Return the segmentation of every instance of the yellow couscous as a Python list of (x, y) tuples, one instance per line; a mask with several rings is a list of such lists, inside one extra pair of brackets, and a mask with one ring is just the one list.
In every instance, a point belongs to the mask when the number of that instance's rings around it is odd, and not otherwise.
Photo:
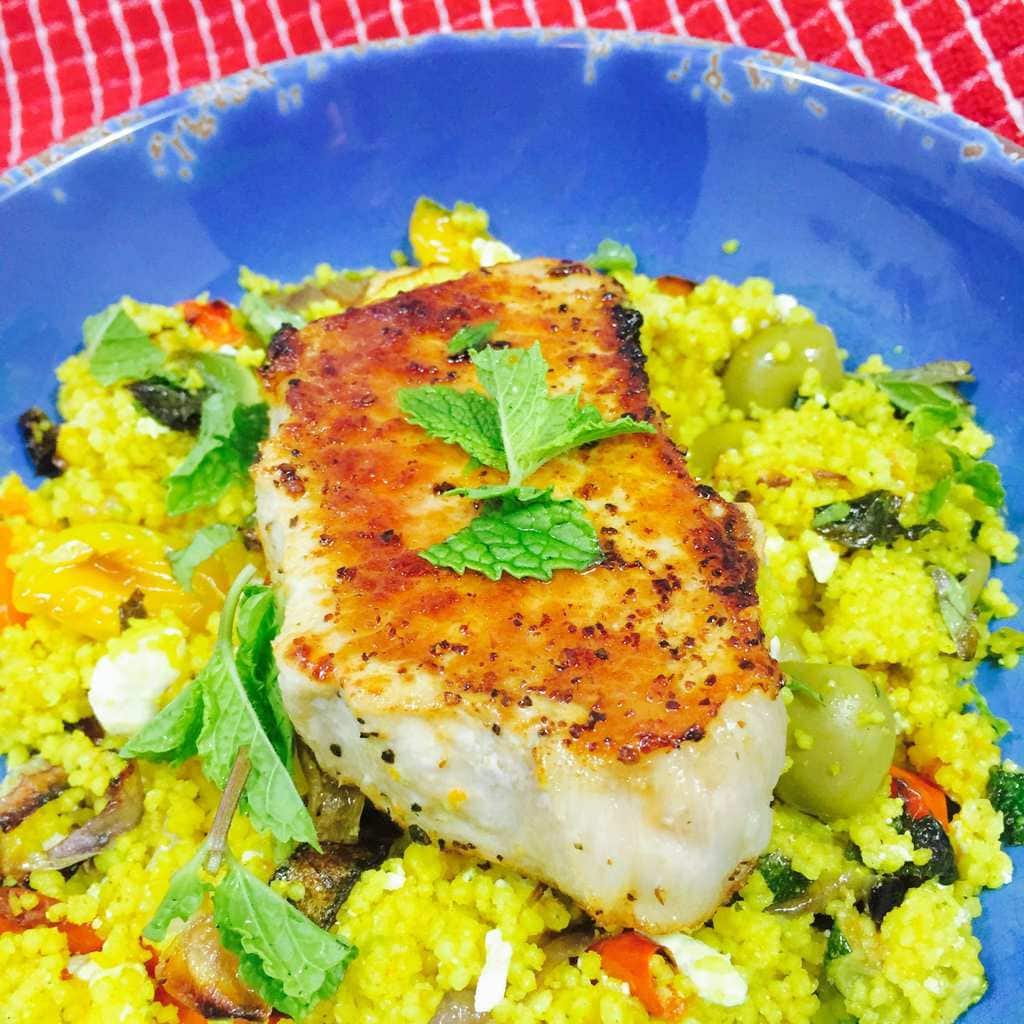
[[(979, 579), (970, 654), (965, 658), (936, 598), (935, 567), (959, 581), (982, 561), (1013, 562), (1017, 544), (995, 505), (954, 472), (942, 505), (925, 516), (940, 528), (885, 544), (850, 549), (811, 527), (819, 510), (877, 491), (896, 496), (912, 514), (964, 456), (979, 461), (993, 439), (969, 419), (923, 440), (876, 380), (887, 368), (876, 356), (824, 393), (815, 368), (804, 374), (796, 401), (775, 409), (730, 406), (722, 372), (739, 346), (769, 326), (811, 324), (815, 316), (761, 278), (734, 284), (712, 277), (691, 289), (620, 266), (614, 270), (644, 319), (641, 337), (653, 394), (678, 445), (706, 452), (701, 472), (725, 497), (752, 504), (765, 530), (760, 595), (765, 633), (809, 662), (858, 667), (889, 699), (898, 729), (897, 761), (943, 790), (953, 805), (947, 832), (956, 866), (952, 883), (922, 875), (876, 923), (855, 879), (895, 877), (908, 866), (927, 872), (930, 853), (915, 845), (889, 781), (853, 816), (825, 822), (776, 800), (770, 854), (819, 901), (805, 912), (777, 913), (779, 883), (767, 867), (753, 871), (737, 897), (693, 936), (728, 957), (747, 985), (747, 997), (731, 1007), (707, 998), (692, 976), (655, 957), (653, 985), (691, 1021), (710, 1024), (950, 1024), (985, 992), (986, 982), (972, 928), (982, 890), (1008, 884), (1012, 865), (1001, 847), (1005, 816), (989, 800), (990, 775), (1000, 764), (1000, 725), (968, 684), (983, 657), (1015, 664), (1021, 643), (991, 622), (1017, 612), (997, 579)], [(211, 658), (226, 587), (243, 564), (262, 566), (260, 553), (244, 543), (254, 506), (251, 485), (236, 481), (205, 507), (169, 514), (166, 481), (189, 455), (194, 437), (161, 424), (124, 388), (100, 383), (82, 352), (59, 369), (59, 475), (31, 491), (12, 474), (0, 490), (0, 747), (12, 775), (39, 758), (67, 774), (63, 790), (0, 836), (0, 997), (2, 1022), (193, 1023), (201, 1018), (161, 993), (154, 969), (158, 946), (141, 937), (176, 872), (190, 861), (210, 830), (220, 794), (192, 758), (180, 764), (137, 761), (145, 795), (141, 821), (72, 872), (39, 866), (41, 855), (105, 808), (109, 786), (125, 770), (121, 737), (95, 728), (99, 682), (135, 658), (153, 658), (165, 677), (146, 714), (176, 697)], [(311, 1010), (309, 1021), (428, 1024), (449, 992), (471, 992), (487, 960), (488, 936), (496, 930), (511, 952), (503, 998), (490, 1013), (496, 1024), (638, 1024), (653, 1019), (627, 983), (606, 973), (595, 950), (547, 964), (545, 948), (555, 934), (580, 929), (583, 914), (559, 894), (501, 867), (441, 847), (404, 840), (379, 866), (362, 872), (332, 928), (359, 950), (334, 994)], [(324, 264), (300, 284), (284, 285), (243, 268), (239, 282), (250, 297), (285, 300), (307, 321), (516, 255), (488, 235), (486, 216), (462, 204), (454, 212), (418, 205), (410, 231), (417, 266), (341, 273)], [(244, 314), (201, 298), (172, 308), (123, 299), (121, 309), (170, 360), (202, 352), (228, 354), (241, 368), (259, 365), (266, 347)], [(289, 851), (239, 813), (228, 842), (238, 861), (265, 882)], [(237, 538), (215, 552), (183, 592), (161, 553), (182, 550), (201, 527), (237, 526)], [(141, 618), (131, 616), (131, 596), (144, 582), (156, 595)], [(31, 928), (17, 924), (38, 907)], [(299, 895), (276, 881), (281, 896)]]

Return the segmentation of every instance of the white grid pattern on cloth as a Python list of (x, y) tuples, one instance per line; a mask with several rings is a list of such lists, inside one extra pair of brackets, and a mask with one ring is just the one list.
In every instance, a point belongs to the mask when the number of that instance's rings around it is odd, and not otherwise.
[(286, 20), (281, 11), (278, 0), (265, 0), (266, 6), (271, 15), (276, 34), (286, 57), (294, 57), (296, 53), (290, 37)]
[(160, 42), (167, 62), (168, 82), (168, 90), (170, 94), (175, 94), (181, 90), (179, 67), (172, 34), (164, 12), (161, 0), (148, 0), (158, 25)]
[[(967, 31), (984, 58), (988, 75), (999, 90), (1006, 105), (1007, 112), (1018, 130), (1024, 131), (1024, 106), (1019, 98), (1014, 95), (1010, 87), (1001, 64), (996, 57), (980, 23), (965, 0), (955, 0), (964, 20)], [(966, 90), (966, 83), (961, 83), (953, 95)]]
[(259, 65), (256, 42), (248, 22), (243, 0), (231, 0), (231, 8), (235, 23), (241, 35), (243, 48), (248, 66), (254, 67)]
[(783, 37), (791, 52), (801, 59), (806, 59), (806, 54), (800, 41), (796, 30), (782, 0), (768, 0), (769, 5), (783, 27)]
[(78, 0), (67, 0), (74, 33), (83, 54), (83, 62), (89, 86), (91, 105), (91, 119), (94, 124), (98, 123), (103, 119), (104, 109), (104, 97), (97, 67), (97, 57), (88, 33), (88, 27)]
[(929, 52), (924, 46), (921, 36), (901, 0), (891, 0), (895, 19), (910, 40), (915, 52), (916, 61), (936, 92), (936, 103), (943, 111), (953, 111), (952, 101), (935, 69)]
[(875, 72), (861, 41), (858, 37), (846, 11), (843, 0), (828, 0), (829, 7), (846, 38), (846, 47), (863, 73), (870, 77), (875, 77)]
[(51, 109), (51, 132), (54, 138), (62, 138), (64, 133), (64, 123), (63, 100), (58, 79), (57, 68), (50, 45), (48, 32), (42, 18), (39, 6), (39, 0), (27, 0), (27, 6), (32, 23), (36, 41), (43, 59), (43, 73), (49, 94)]
[(17, 75), (11, 58), (9, 41), (3, 17), (2, 4), (0, 4), (0, 65), (3, 69), (5, 86), (9, 101), (10, 123), (10, 136), (8, 152), (6, 160), (8, 166), (12, 166), (21, 160), (22, 150), (22, 110)]
[(108, 0), (108, 6), (114, 26), (120, 40), (122, 54), (128, 70), (129, 86), (129, 108), (135, 108), (141, 103), (142, 87), (142, 78), (133, 41), (121, 8), (120, 0)]
[(196, 19), (199, 36), (203, 44), (204, 55), (210, 71), (210, 80), (215, 80), (221, 76), (219, 56), (213, 38), (209, 19), (202, 4), (202, 0), (188, 0)]

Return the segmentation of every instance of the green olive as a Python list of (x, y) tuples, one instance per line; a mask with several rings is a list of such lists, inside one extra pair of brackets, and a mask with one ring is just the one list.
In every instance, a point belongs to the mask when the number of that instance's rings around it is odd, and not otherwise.
[(754, 425), (749, 420), (723, 422), (700, 433), (689, 446), (687, 452), (687, 464), (691, 473), (702, 480), (710, 478), (720, 456), (729, 449), (742, 447), (744, 433)]
[(967, 572), (962, 583), (968, 606), (973, 607), (978, 600), (989, 578), (991, 571), (991, 559), (987, 554), (977, 547), (972, 547), (968, 553), (966, 560), (967, 564)]
[(732, 355), (723, 375), (723, 384), (727, 401), (732, 406), (749, 413), (754, 406), (769, 410), (784, 408), (793, 404), (805, 372), (812, 367), (818, 370), (823, 391), (828, 392), (839, 387), (845, 378), (842, 363), (834, 336), (828, 328), (820, 324), (809, 322), (795, 325), (778, 324), (757, 332), (738, 346)]
[(896, 727), (888, 697), (863, 673), (853, 667), (799, 662), (782, 662), (780, 668), (795, 684), (789, 710), (788, 753), (793, 763), (777, 784), (776, 794), (787, 803), (826, 821), (851, 815), (863, 808), (877, 793), (892, 762), (895, 749)]

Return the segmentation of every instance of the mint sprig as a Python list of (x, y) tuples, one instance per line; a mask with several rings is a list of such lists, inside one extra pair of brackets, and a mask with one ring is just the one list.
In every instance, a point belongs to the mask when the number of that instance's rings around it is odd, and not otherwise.
[(654, 426), (627, 416), (607, 421), (594, 405), (581, 404), (579, 394), (549, 395), (547, 384), (548, 366), (537, 343), (525, 349), (485, 349), (469, 355), (485, 394), (437, 385), (399, 391), (398, 404), (408, 420), (436, 438), (462, 447), (476, 462), (508, 473), (507, 483), (451, 490), (449, 494), (485, 503), (482, 513), (460, 532), (420, 553), (428, 562), (463, 572), (469, 569), (496, 579), (503, 574), (549, 580), (554, 569), (587, 569), (602, 558), (596, 534), (579, 501), (554, 497), (550, 490), (526, 486), (526, 479), (548, 461), (581, 445), (624, 434), (654, 432)]
[(94, 378), (101, 384), (110, 385), (126, 380), (137, 380), (145, 378), (158, 371), (164, 363), (164, 353), (121, 307), (118, 302), (103, 311), (87, 318), (83, 325), (84, 343), (89, 356), (89, 368)]

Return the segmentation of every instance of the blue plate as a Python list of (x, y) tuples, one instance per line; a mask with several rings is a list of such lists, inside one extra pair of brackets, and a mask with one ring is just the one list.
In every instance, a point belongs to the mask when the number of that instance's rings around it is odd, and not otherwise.
[[(1024, 504), (1021, 332), (1024, 322), (1024, 150), (910, 97), (842, 73), (748, 50), (650, 37), (554, 33), (432, 38), (293, 60), (149, 105), (0, 176), (0, 409), (0, 468), (28, 471), (12, 426), (16, 412), (53, 394), (53, 367), (80, 344), (80, 321), (124, 293), (168, 303), (203, 290), (235, 298), (238, 263), (288, 280), (326, 259), (340, 265), (387, 264), (390, 252), (404, 244), (407, 213), (418, 194), (474, 201), (490, 210), (496, 232), (522, 253), (582, 257), (605, 235), (631, 242), (645, 270), (693, 277), (767, 275), (819, 312), (856, 359), (879, 350), (898, 364), (965, 356), (976, 365), (982, 422), (999, 437), (994, 458), (1001, 464), (1017, 529)], [(1018, 1021), (1024, 988), (1016, 961), (1024, 946), (1024, 895), (1013, 887), (986, 896), (980, 931), (991, 991), (964, 1019), (969, 1024)], [(997, 712), (1024, 725), (1024, 697), (1012, 673), (983, 670), (982, 685)], [(1011, 595), (1024, 596), (1020, 569), (1002, 572)], [(1012, 735), (1006, 752), (1024, 761), (1024, 741)], [(743, 243), (736, 255), (724, 255), (721, 244), (732, 237)]]

